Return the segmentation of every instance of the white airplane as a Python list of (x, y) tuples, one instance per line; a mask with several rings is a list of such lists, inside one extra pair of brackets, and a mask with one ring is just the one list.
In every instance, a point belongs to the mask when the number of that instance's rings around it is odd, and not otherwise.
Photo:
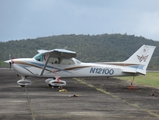
[(154, 46), (147, 45), (143, 45), (129, 58), (125, 61), (121, 62), (105, 62), (89, 63), (85, 63), (78, 60), (73, 57), (76, 57), (76, 52), (64, 49), (42, 50), (38, 50), (38, 54), (36, 55), (32, 58), (23, 58), (8, 60), (4, 62), (9, 63), (10, 63), (17, 74), (21, 76), (21, 80), (16, 81), (20, 86), (24, 87), (32, 84), (31, 80), (30, 80), (26, 78), (30, 76), (37, 77), (41, 77), (48, 78), (45, 82), (50, 86), (62, 86), (66, 85), (66, 81), (62, 80), (61, 79), (61, 78), (66, 77), (97, 77), (104, 76), (108, 77), (117, 76), (131, 76), (144, 75), (146, 74), (146, 70), (151, 58), (154, 51), (156, 47)]

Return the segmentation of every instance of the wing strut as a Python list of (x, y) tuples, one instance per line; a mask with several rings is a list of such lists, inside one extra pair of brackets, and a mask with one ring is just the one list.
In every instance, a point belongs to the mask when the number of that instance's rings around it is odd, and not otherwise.
[(40, 75), (41, 77), (43, 74), (45, 69), (50, 57), (50, 54), (48, 54), (47, 57), (44, 67), (41, 72)]

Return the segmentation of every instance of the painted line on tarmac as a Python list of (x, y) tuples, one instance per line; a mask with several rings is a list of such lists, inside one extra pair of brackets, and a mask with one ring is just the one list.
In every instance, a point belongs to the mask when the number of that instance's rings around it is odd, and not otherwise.
[(155, 113), (148, 109), (144, 108), (141, 107), (136, 104), (129, 103), (128, 101), (124, 100), (121, 98), (115, 95), (114, 95), (111, 93), (101, 88), (98, 88), (93, 85), (88, 83), (85, 81), (81, 79), (76, 78), (72, 78), (82, 84), (87, 85), (89, 87), (96, 89), (96, 90), (108, 95), (109, 95), (114, 98), (121, 100), (122, 102), (127, 104), (131, 106), (141, 110), (142, 111), (146, 112), (151, 115), (154, 116), (159, 119), (159, 114)]
[(25, 91), (26, 91), (27, 98), (29, 105), (29, 109), (31, 113), (32, 120), (37, 120), (35, 118), (36, 116), (33, 111), (33, 109), (31, 99), (28, 93), (27, 88), (28, 87), (25, 87)]

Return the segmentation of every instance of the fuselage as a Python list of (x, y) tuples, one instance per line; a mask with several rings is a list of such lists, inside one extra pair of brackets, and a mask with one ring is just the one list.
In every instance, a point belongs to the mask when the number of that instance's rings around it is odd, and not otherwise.
[(122, 62), (111, 62), (85, 63), (78, 61), (80, 60), (75, 59), (76, 56), (76, 52), (64, 49), (42, 50), (38, 50), (38, 54), (36, 55), (32, 58), (27, 58), (13, 59), (5, 61), (6, 63), (10, 63), (10, 66), (15, 70), (17, 74), (21, 76), (21, 79), (16, 82), (21, 86), (25, 86), (30, 85), (33, 83), (31, 81), (26, 78), (29, 76), (38, 77), (42, 77), (49, 78), (44, 81), (50, 86), (62, 86), (67, 85), (65, 81), (60, 79), (60, 78), (65, 77), (98, 77), (103, 76), (107, 77), (116, 76), (128, 76), (145, 75), (148, 64), (149, 63), (155, 48), (155, 46), (142, 45), (132, 56), (131, 56), (126, 60)]
[[(12, 62), (12, 67), (17, 73), (18, 74), (22, 76), (26, 76), (43, 77), (49, 78), (52, 77), (60, 77), (58, 78), (65, 77), (87, 77), (104, 76), (108, 76), (106, 77), (115, 76), (131, 75), (133, 74), (127, 73), (123, 73), (122, 70), (125, 67), (123, 66), (111, 65), (107, 64), (97, 63), (85, 63), (81, 62), (74, 58), (68, 59), (63, 60), (61, 63), (57, 63), (49, 62), (48, 63), (45, 68), (45, 70), (44, 67), (45, 63), (45, 59), (44, 61), (39, 61), (34, 58), (25, 58), (21, 59), (14, 59)], [(41, 73), (44, 68), (44, 71), (44, 72), (41, 76)]]

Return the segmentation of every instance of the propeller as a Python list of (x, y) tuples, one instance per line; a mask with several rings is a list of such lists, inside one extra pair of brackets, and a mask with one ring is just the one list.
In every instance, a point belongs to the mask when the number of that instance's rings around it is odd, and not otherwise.
[(11, 70), (12, 63), (11, 54), (9, 54), (9, 58), (10, 62), (9, 60), (10, 70)]
[(11, 70), (12, 65), (13, 61), (13, 58), (12, 60), (10, 53), (9, 55), (9, 60), (5, 61), (4, 62), (9, 64), (10, 68), (9, 66), (10, 70)]

